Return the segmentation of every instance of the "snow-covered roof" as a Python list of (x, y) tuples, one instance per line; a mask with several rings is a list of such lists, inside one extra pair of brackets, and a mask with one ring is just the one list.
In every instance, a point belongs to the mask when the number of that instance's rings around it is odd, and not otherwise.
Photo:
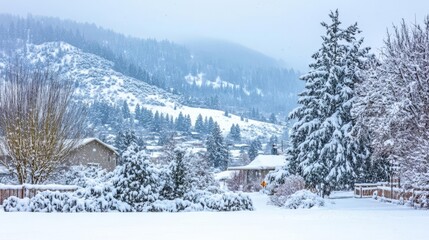
[(117, 155), (119, 155), (116, 148), (110, 145), (103, 142), (97, 138), (86, 138), (79, 140), (76, 147), (77, 148), (81, 146), (83, 146), (91, 142), (95, 141), (102, 145), (111, 150)]
[[(119, 155), (116, 148), (110, 145), (103, 142), (97, 138), (83, 138), (85, 139), (78, 140), (76, 144), (77, 144), (76, 148), (83, 146), (93, 141), (95, 141), (102, 145), (111, 150), (116, 154)], [(0, 156), (8, 155), (8, 151), (6, 147), (4, 138), (0, 138)], [(67, 141), (69, 141), (71, 145), (72, 141), (73, 140), (68, 140), (64, 143), (67, 144)]]
[(228, 170), (255, 170), (274, 169), (277, 167), (283, 166), (286, 164), (286, 160), (284, 155), (258, 155), (252, 162), (245, 166), (229, 167)]
[(157, 146), (146, 146), (146, 149), (152, 151), (160, 151), (165, 147), (161, 146), (155, 145)]
[(238, 172), (237, 170), (225, 170), (227, 171), (223, 171), (215, 174), (214, 178), (219, 181), (224, 180), (231, 179), (234, 175), (234, 174)]

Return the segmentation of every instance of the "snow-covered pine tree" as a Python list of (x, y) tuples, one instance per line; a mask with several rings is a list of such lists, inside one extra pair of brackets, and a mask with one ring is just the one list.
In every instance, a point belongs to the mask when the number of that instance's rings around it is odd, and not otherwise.
[(174, 156), (173, 161), (170, 162), (169, 167), (169, 175), (170, 175), (172, 191), (171, 196), (173, 198), (182, 198), (187, 191), (189, 191), (189, 183), (190, 185), (188, 174), (189, 174), (189, 170), (184, 158), (185, 152), (183, 149), (176, 147), (174, 150)]
[(153, 121), (153, 115), (152, 111), (148, 110), (149, 109), (142, 108), (142, 119), (141, 119), (143, 127), (150, 129), (152, 125)]
[(205, 128), (202, 115), (200, 114), (199, 114), (196, 120), (194, 130), (195, 128), (195, 131), (199, 133), (203, 133), (205, 132)]
[(185, 117), (182, 112), (180, 112), (175, 122), (175, 129), (178, 131), (185, 131), (186, 126), (184, 125), (186, 125), (185, 121)]
[(191, 115), (186, 115), (184, 121), (183, 131), (186, 133), (189, 133), (191, 130), (192, 126), (192, 122), (190, 116)]
[(121, 131), (116, 135), (115, 144), (116, 147), (121, 155), (126, 149), (134, 143), (135, 144), (138, 146), (139, 141), (133, 130), (127, 129), (125, 131)]
[(142, 112), (141, 108), (139, 104), (137, 104), (135, 110), (134, 116), (135, 116), (134, 118), (139, 121), (140, 124), (142, 120)]
[(240, 142), (241, 140), (241, 132), (240, 128), (238, 124), (232, 124), (231, 128), (230, 129), (229, 137), (234, 141), (236, 142)]
[(239, 125), (237, 123), (235, 129), (234, 139), (236, 142), (240, 142), (241, 140), (241, 130)]
[(290, 118), (296, 120), (291, 132), (291, 145), (287, 152), (290, 163), (288, 167), (293, 174), (298, 173), (302, 175), (310, 188), (316, 188), (323, 195), (329, 195), (333, 188), (350, 187), (359, 175), (359, 170), (367, 154), (367, 147), (362, 145), (362, 141), (351, 134), (355, 123), (350, 112), (355, 100), (355, 83), (361, 80), (358, 72), (362, 70), (362, 63), (367, 57), (369, 49), (361, 47), (363, 39), (356, 40), (356, 35), (360, 32), (356, 23), (344, 29), (340, 28), (338, 10), (329, 14), (332, 21), (329, 25), (323, 21), (322, 25), (326, 30), (326, 35), (322, 37), (322, 47), (313, 55), (314, 63), (310, 64), (310, 71), (300, 78), (306, 82), (305, 90), (299, 96), (298, 103), (301, 105), (290, 114)]
[(212, 117), (209, 117), (208, 121), (206, 122), (206, 126), (205, 128), (207, 132), (207, 134), (211, 134), (213, 130), (215, 122), (214, 121)]
[(210, 163), (215, 169), (224, 170), (227, 168), (228, 164), (228, 150), (225, 144), (224, 145), (224, 140), (222, 136), (222, 133), (218, 124), (215, 122), (212, 130), (207, 140), (206, 145), (207, 150), (208, 160)]
[(269, 122), (275, 124), (277, 123), (277, 119), (275, 114), (273, 113), (272, 113), (269, 118)]
[(127, 203), (137, 208), (137, 210), (145, 204), (153, 202), (159, 199), (161, 189), (163, 185), (159, 176), (159, 171), (150, 163), (148, 155), (143, 151), (139, 151), (137, 146), (133, 143), (127, 149), (123, 154), (123, 165), (116, 168), (112, 180), (113, 185), (116, 190), (115, 198)]
[(251, 142), (248, 152), (248, 156), (250, 160), (251, 161), (252, 161), (258, 156), (259, 152), (262, 148), (262, 145), (259, 139), (256, 139)]
[(122, 110), (122, 114), (125, 119), (127, 119), (131, 118), (131, 113), (127, 102), (125, 101), (124, 100), (121, 110)]
[(204, 155), (200, 152), (195, 153), (188, 149), (185, 153), (184, 160), (187, 167), (187, 178), (189, 182), (188, 187), (192, 190), (204, 190), (210, 187), (218, 187), (218, 182), (214, 178), (213, 173), (210, 169), (208, 162), (204, 159)]
[(156, 111), (154, 115), (151, 127), (151, 131), (154, 132), (160, 132), (161, 130), (162, 120), (160, 115), (158, 111)]

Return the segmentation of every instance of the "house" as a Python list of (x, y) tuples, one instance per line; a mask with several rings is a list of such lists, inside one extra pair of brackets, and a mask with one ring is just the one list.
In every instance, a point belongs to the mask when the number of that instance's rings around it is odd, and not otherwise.
[(119, 154), (114, 147), (103, 142), (97, 138), (86, 138), (79, 141), (76, 147), (71, 151), (70, 156), (67, 157), (67, 163), (71, 165), (77, 165), (98, 166), (109, 171), (114, 170), (117, 165)]
[[(71, 166), (76, 165), (99, 166), (109, 171), (111, 171), (116, 167), (119, 156), (119, 154), (113, 146), (107, 144), (96, 138), (85, 138), (77, 141), (76, 147), (72, 150), (66, 160), (66, 165)], [(7, 150), (5, 147), (4, 140), (0, 138), (0, 158), (8, 158)]]
[(241, 180), (242, 185), (246, 185), (254, 183), (261, 183), (264, 179), (267, 174), (271, 171), (286, 164), (286, 160), (284, 155), (258, 155), (252, 162), (247, 165), (243, 166), (229, 167), (227, 171), (238, 170), (239, 172), (239, 176), (241, 177), (240, 182)]

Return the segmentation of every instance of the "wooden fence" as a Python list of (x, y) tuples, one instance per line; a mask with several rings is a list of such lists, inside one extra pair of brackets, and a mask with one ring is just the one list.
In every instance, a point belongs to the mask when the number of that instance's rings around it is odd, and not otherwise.
[(45, 191), (50, 191), (71, 192), (75, 191), (79, 188), (78, 186), (68, 185), (58, 185), (54, 184), (44, 185), (34, 185), (30, 184), (16, 185), (6, 185), (0, 184), (0, 205), (2, 205), (4, 200), (12, 196), (18, 197), (19, 198), (23, 198), (27, 197), (29, 198), (34, 197), (37, 193)]
[(429, 200), (429, 187), (415, 187), (408, 189), (400, 188), (399, 183), (378, 182), (380, 183), (359, 183), (355, 184), (354, 191), (354, 196), (357, 198), (362, 198), (377, 197), (382, 198), (386, 201), (407, 201), (411, 200), (413, 206), (418, 207), (423, 207), (423, 205), (427, 204), (425, 199), (428, 198)]

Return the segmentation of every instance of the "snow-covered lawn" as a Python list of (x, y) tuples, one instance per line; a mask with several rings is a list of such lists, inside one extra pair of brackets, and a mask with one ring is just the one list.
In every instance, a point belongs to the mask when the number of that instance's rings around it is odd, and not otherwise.
[(22, 240), (51, 240), (86, 239), (90, 240), (101, 239), (106, 240), (113, 239), (117, 240), (148, 239), (215, 239), (219, 240), (230, 239), (308, 239), (314, 240), (327, 239), (350, 239), (379, 240), (428, 239), (429, 210), (415, 210), (411, 208), (387, 203), (381, 203), (372, 199), (364, 199), (344, 198), (327, 200), (327, 206), (322, 208), (314, 209), (287, 210), (267, 205), (267, 197), (258, 193), (251, 194), (256, 210), (252, 212), (203, 212), (181, 213), (10, 213), (0, 212), (0, 239), (11, 240), (17, 239)]

